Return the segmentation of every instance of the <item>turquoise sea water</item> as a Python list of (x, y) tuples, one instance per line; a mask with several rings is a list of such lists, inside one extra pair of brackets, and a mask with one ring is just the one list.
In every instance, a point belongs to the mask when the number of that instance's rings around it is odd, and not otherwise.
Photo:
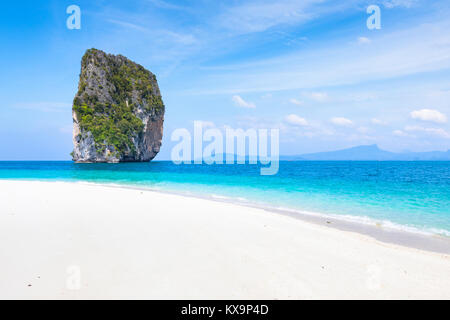
[(316, 214), (324, 214), (367, 223), (382, 223), (382, 225), (450, 236), (450, 162), (281, 162), (279, 173), (274, 176), (260, 176), (259, 165), (176, 165), (171, 162), (105, 164), (75, 164), (71, 162), (0, 162), (0, 179), (60, 181), (80, 181), (107, 184), (128, 185), (224, 199)]

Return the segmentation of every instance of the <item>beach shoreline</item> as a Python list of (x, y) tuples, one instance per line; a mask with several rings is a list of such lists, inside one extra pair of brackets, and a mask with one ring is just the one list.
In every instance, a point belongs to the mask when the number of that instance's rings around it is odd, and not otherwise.
[(450, 237), (439, 234), (434, 234), (413, 228), (409, 228), (391, 223), (387, 226), (378, 224), (373, 219), (366, 223), (356, 220), (361, 217), (351, 217), (355, 220), (349, 220), (347, 216), (331, 215), (315, 212), (268, 206), (249, 201), (243, 202), (233, 198), (223, 196), (211, 195), (203, 195), (192, 193), (185, 193), (160, 189), (149, 188), (130, 185), (122, 185), (110, 183), (95, 183), (78, 181), (80, 182), (66, 182), (87, 185), (94, 185), (113, 188), (138, 190), (168, 194), (184, 197), (189, 197), (211, 201), (234, 204), (240, 206), (258, 209), (283, 215), (306, 222), (322, 225), (335, 229), (350, 232), (354, 232), (363, 235), (369, 236), (379, 241), (389, 244), (404, 246), (409, 248), (446, 254), (450, 255)]
[[(342, 231), (351, 232), (371, 237), (383, 243), (403, 246), (415, 249), (450, 255), (450, 237), (442, 234), (435, 234), (414, 228), (395, 224), (387, 220), (388, 225), (380, 224), (374, 220), (366, 217), (331, 215), (322, 213), (276, 207), (264, 205), (249, 201), (244, 202), (230, 197), (214, 195), (203, 195), (196, 193), (190, 193), (140, 186), (136, 186), (129, 184), (103, 183), (84, 181), (44, 181), (47, 183), (72, 183), (81, 185), (134, 190), (159, 193), (218, 202), (231, 204), (243, 207), (253, 208), (283, 215), (306, 222), (321, 225)], [(38, 181), (36, 180), (2, 180), (5, 181)]]
[[(328, 298), (450, 298), (450, 261), (448, 239), (414, 234), (415, 243), (411, 243), (411, 235), (402, 238), (398, 232), (367, 226), (360, 232), (342, 222), (322, 217), (300, 217), (296, 214), (233, 203), (127, 186), (116, 186), (85, 183), (0, 180), (2, 258), (0, 297), (5, 298), (146, 298), (240, 299), (263, 298), (269, 299)], [(67, 267), (78, 265), (83, 275), (82, 286), (75, 291), (67, 287)]]

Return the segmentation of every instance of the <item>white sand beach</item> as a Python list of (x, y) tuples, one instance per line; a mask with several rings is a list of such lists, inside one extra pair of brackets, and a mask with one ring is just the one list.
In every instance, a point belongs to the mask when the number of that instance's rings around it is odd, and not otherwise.
[(381, 242), (370, 237), (308, 222), (260, 209), (213, 201), (156, 192), (74, 183), (48, 182), (0, 181), (0, 299), (111, 299), (115, 298), (136, 299), (339, 299), (396, 299), (425, 298), (450, 299), (450, 256)]

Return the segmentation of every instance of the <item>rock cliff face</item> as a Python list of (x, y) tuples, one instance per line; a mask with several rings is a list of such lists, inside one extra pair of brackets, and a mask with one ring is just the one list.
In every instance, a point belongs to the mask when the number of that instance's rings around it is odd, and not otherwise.
[(77, 162), (109, 162), (113, 163), (131, 161), (139, 162), (152, 160), (156, 156), (160, 149), (163, 132), (164, 113), (165, 109), (155, 75), (141, 66), (120, 55), (111, 55), (95, 49), (90, 49), (83, 56), (78, 90), (73, 103), (73, 136), (74, 150), (72, 154), (73, 160)]

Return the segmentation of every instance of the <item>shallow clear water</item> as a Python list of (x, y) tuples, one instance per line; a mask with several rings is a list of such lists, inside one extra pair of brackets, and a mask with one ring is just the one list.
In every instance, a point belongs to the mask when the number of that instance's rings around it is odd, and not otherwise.
[(259, 165), (179, 165), (164, 162), (107, 164), (77, 164), (70, 162), (0, 162), (0, 179), (8, 179), (78, 181), (121, 184), (200, 195), (207, 195), (222, 198), (226, 197), (237, 201), (248, 202), (267, 206), (339, 216), (343, 218), (372, 223), (379, 222), (392, 226), (410, 228), (435, 233), (450, 235), (450, 162), (281, 162), (279, 173), (274, 176), (260, 176)]

